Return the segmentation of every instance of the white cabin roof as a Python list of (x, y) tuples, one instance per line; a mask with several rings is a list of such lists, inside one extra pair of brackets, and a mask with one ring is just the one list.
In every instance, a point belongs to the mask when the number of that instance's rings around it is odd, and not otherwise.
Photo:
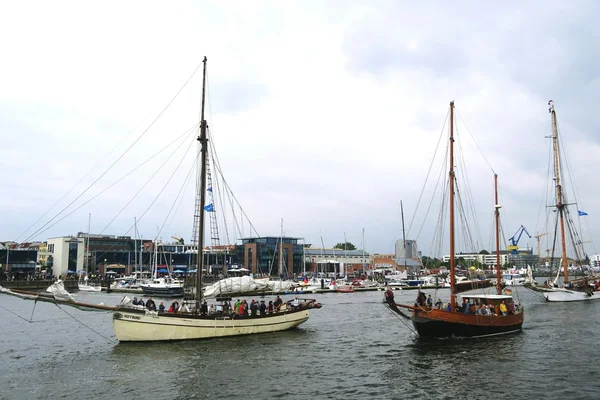
[(501, 300), (505, 300), (512, 299), (512, 296), (508, 295), (487, 294), (474, 294), (472, 295), (461, 295), (461, 297), (468, 298), (490, 299)]

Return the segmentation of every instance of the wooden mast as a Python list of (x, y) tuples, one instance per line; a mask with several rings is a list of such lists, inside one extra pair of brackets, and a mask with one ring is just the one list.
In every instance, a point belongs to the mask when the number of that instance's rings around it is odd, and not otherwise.
[(564, 210), (566, 206), (563, 202), (563, 198), (561, 178), (560, 167), (559, 151), (558, 134), (555, 109), (553, 101), (550, 101), (552, 121), (553, 133), (554, 164), (556, 193), (556, 208), (558, 209), (560, 222), (561, 246), (561, 255), (563, 266), (563, 270), (564, 284), (568, 283), (568, 267), (565, 235), (564, 214)]
[(450, 126), (449, 149), (449, 225), (450, 233), (449, 231), (450, 259), (450, 299), (451, 311), (454, 312), (456, 303), (455, 294), (455, 244), (454, 231), (455, 227), (454, 220), (454, 185), (455, 181), (454, 162), (454, 148), (453, 146), (454, 142), (453, 131), (454, 117), (453, 113), (454, 107), (454, 101), (450, 101)]
[(197, 140), (201, 143), (201, 174), (200, 179), (201, 183), (199, 188), (200, 196), (200, 210), (198, 236), (198, 252), (196, 278), (196, 291), (195, 295), (196, 305), (196, 312), (199, 313), (202, 300), (202, 288), (204, 264), (203, 252), (204, 234), (204, 223), (206, 188), (206, 172), (207, 150), (207, 123), (204, 117), (205, 104), (206, 70), (207, 58), (204, 56), (202, 98), (200, 135)]
[(496, 252), (496, 263), (497, 293), (499, 296), (502, 292), (501, 275), (500, 249), (499, 226), (499, 210), (501, 207), (498, 201), (498, 178), (497, 174), (494, 174), (494, 179), (495, 201), (495, 230)]

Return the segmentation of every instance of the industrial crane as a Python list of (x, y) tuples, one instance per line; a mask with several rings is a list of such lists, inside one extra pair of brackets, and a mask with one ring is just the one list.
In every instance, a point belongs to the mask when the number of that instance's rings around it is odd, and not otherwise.
[(184, 244), (184, 239), (176, 236), (172, 236), (170, 237), (174, 239), (180, 244)]
[(507, 247), (509, 251), (510, 249), (512, 254), (517, 254), (518, 247), (518, 243), (524, 231), (526, 233), (529, 238), (531, 238), (531, 236), (523, 225), (521, 225), (519, 229), (517, 231), (509, 240), (511, 244)]
[(540, 241), (541, 237), (542, 237), (548, 234), (548, 232), (543, 232), (545, 233), (538, 233), (535, 237), (537, 241), (537, 252), (538, 260), (539, 260), (541, 256), (540, 251)]

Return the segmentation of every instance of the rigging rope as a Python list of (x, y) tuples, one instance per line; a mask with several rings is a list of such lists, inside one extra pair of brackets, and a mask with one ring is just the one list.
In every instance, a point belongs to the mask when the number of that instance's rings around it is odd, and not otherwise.
[[(5, 310), (19, 318), (29, 323), (33, 322), (25, 318), (17, 314), (11, 310), (1, 305), (0, 304), (0, 308), (4, 309)], [(34, 305), (34, 309), (35, 311), (35, 307)], [(32, 315), (33, 317), (33, 312)]]
[(494, 174), (496, 174), (493, 168), (481, 149), (478, 144), (468, 127), (466, 123), (458, 111), (455, 112), (463, 123), (467, 131), (473, 140), (477, 148), (493, 173)]
[[(104, 193), (127, 177), (166, 150), (172, 145), (183, 138), (197, 126), (195, 123), (194, 127), (187, 130), (174, 140), (140, 164), (131, 170), (116, 181), (95, 195), (49, 226), (39, 232), (40, 234), (48, 230), (86, 205)], [(109, 249), (105, 250), (105, 253), (113, 249), (119, 242), (118, 239)], [(133, 228), (129, 228), (124, 234), (125, 235)], [(84, 251), (81, 256), (83, 258), (85, 253)]]
[[(403, 319), (394, 311), (393, 311), (389, 305), (386, 305), (386, 308), (403, 324), (412, 332), (417, 335), (419, 335), (418, 334), (414, 328)], [(404, 318), (409, 318), (409, 319), (411, 318), (403, 315)]]
[(128, 153), (130, 149), (134, 147), (158, 120), (166, 111), (187, 85), (203, 63), (200, 63), (178, 91), (162, 110), (149, 125), (127, 149), (94, 181), (81, 193), (58, 213), (27, 238), (24, 242), (27, 242), (38, 234), (43, 229), (67, 209), (80, 198), (104, 176)]
[[(181, 147), (186, 141), (182, 141), (173, 151), (169, 157), (161, 164), (155, 172), (139, 189), (131, 198), (111, 220), (100, 233), (102, 234), (114, 221), (131, 203), (152, 180), (158, 173)], [(175, 174), (179, 169), (184, 160), (186, 155), (196, 140), (193, 138), (181, 159), (161, 190), (146, 211), (150, 210), (149, 209), (160, 196)], [(138, 218), (138, 222), (141, 221), (146, 212)], [(128, 233), (133, 227), (126, 232)]]
[(37, 303), (37, 299), (36, 301), (35, 299), (34, 304), (30, 318), (29, 322), (31, 323), (31, 321), (32, 321), (35, 310)]
[(115, 340), (111, 339), (100, 333), (95, 330), (89, 326), (85, 324), (84, 323), (61, 307), (56, 303), (54, 303), (55, 305), (73, 319), (91, 331), (95, 333), (106, 340), (110, 343), (115, 343)]
[[(427, 173), (426, 178), (421, 190), (415, 209), (416, 210), (418, 209), (426, 187), (431, 171), (433, 167), (436, 155), (437, 155), (440, 144), (442, 142), (442, 138), (448, 119), (450, 110), (448, 110), (441, 130), (435, 150), (433, 154), (431, 162)], [(409, 234), (417, 212), (414, 212), (408, 227), (407, 231), (407, 235)]]
[[(163, 230), (172, 212), (172, 216), (171, 221), (175, 216), (176, 212), (180, 205), (183, 198), (182, 194), (189, 184), (191, 180), (192, 174), (196, 169), (199, 152), (196, 155), (195, 160), (188, 172), (185, 179), (176, 196), (157, 234), (157, 238)], [(175, 173), (179, 168), (188, 152), (193, 146), (193, 141), (184, 154), (177, 167), (167, 182), (168, 185)], [(168, 223), (167, 230), (170, 225), (171, 222)]]

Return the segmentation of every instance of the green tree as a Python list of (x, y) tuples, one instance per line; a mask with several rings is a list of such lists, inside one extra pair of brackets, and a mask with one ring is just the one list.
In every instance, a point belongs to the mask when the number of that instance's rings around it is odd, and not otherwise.
[(486, 250), (482, 250), (478, 253), (480, 254), (484, 254), (487, 255), (491, 254)]
[(350, 242), (343, 242), (341, 243), (337, 243), (334, 247), (335, 249), (350, 250), (356, 250), (356, 246)]

